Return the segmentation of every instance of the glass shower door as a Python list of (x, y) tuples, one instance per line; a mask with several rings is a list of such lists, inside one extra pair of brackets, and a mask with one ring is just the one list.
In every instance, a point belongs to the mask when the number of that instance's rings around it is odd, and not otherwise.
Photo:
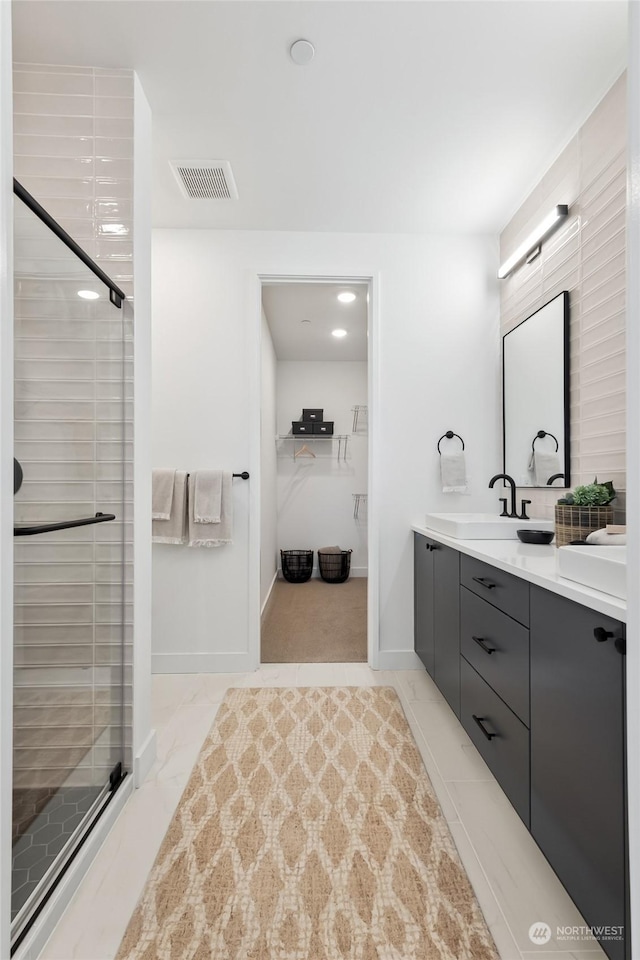
[(108, 287), (25, 201), (15, 197), (15, 443), (16, 475), (14, 550), (14, 699), (12, 941), (19, 941), (63, 869), (121, 781), (124, 767), (124, 675), (125, 571), (124, 498), (126, 447), (124, 424), (124, 311)]

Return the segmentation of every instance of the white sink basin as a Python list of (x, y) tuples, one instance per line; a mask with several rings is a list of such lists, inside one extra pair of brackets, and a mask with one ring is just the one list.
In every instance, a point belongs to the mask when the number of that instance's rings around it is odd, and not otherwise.
[(489, 540), (502, 539), (517, 539), (517, 529), (525, 529), (554, 530), (554, 522), (550, 520), (531, 519), (525, 520), (500, 517), (495, 514), (485, 513), (434, 513), (426, 515), (426, 526), (432, 530), (457, 539)]
[(563, 577), (590, 587), (621, 599), (626, 599), (626, 546), (622, 545), (615, 546), (599, 545), (575, 546), (568, 545), (559, 548), (557, 554), (557, 564), (558, 574)]

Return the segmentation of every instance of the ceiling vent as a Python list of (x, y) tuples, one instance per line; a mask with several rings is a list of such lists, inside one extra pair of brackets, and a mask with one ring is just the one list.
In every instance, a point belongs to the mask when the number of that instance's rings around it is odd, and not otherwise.
[(184, 196), (191, 199), (238, 199), (238, 192), (229, 161), (223, 160), (176, 160), (169, 163)]

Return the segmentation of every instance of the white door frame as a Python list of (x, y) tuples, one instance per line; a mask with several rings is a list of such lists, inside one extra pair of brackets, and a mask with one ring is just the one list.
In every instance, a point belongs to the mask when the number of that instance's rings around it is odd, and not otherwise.
[(253, 352), (252, 367), (254, 376), (249, 386), (251, 427), (249, 440), (250, 446), (249, 458), (251, 477), (249, 551), (249, 657), (252, 670), (260, 667), (260, 563), (261, 535), (261, 407), (262, 289), (263, 283), (307, 282), (312, 283), (366, 283), (368, 287), (368, 408), (369, 415), (368, 452), (368, 530), (367, 663), (377, 670), (379, 659), (379, 494), (378, 488), (379, 426), (379, 278), (377, 271), (367, 270), (345, 273), (341, 271), (319, 271), (317, 275), (267, 271), (252, 271), (251, 284), (251, 306), (252, 320), (249, 331)]

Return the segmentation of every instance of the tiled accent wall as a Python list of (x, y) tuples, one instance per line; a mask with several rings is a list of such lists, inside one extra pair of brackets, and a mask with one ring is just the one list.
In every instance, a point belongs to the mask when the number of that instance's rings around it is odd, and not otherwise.
[[(626, 489), (625, 424), (626, 402), (625, 375), (625, 344), (626, 76), (622, 74), (502, 232), (500, 239), (501, 260), (505, 259), (557, 203), (569, 203), (569, 215), (562, 227), (542, 246), (542, 254), (530, 264), (523, 265), (501, 283), (501, 333), (505, 333), (563, 290), (570, 292), (571, 342), (571, 486), (598, 480), (612, 480), (616, 489)], [(552, 518), (558, 491), (526, 488), (518, 492), (531, 498), (534, 515)], [(624, 493), (616, 503), (623, 507)]]
[[(25, 482), (16, 499), (16, 521), (34, 523), (92, 515), (98, 510), (117, 514), (114, 522), (16, 541), (16, 662), (14, 784), (17, 790), (104, 782), (118, 748), (119, 705), (122, 578), (124, 574), (126, 637), (126, 765), (130, 768), (133, 516), (133, 311), (129, 300), (122, 311), (103, 301), (79, 301), (76, 278), (92, 274), (16, 200), (16, 346), (15, 379), (16, 455), (24, 466)], [(14, 65), (15, 177), (131, 298), (133, 293), (132, 203), (133, 199), (133, 75), (130, 71), (24, 64)], [(123, 458), (126, 484), (122, 503)]]

